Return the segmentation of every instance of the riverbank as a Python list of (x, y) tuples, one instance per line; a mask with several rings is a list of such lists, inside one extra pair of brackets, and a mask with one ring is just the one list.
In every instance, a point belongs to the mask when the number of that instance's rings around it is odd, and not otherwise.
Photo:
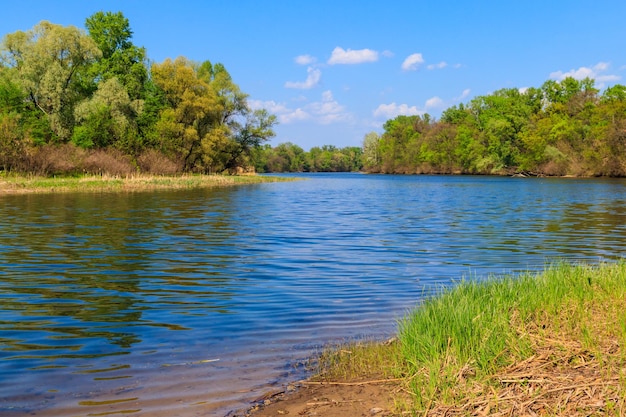
[(352, 416), (371, 415), (385, 416), (396, 415), (446, 416), (485, 415), (561, 415), (566, 416), (621, 415), (626, 408), (625, 350), (626, 334), (626, 262), (596, 266), (561, 264), (549, 267), (543, 273), (463, 282), (433, 298), (427, 300), (401, 322), (397, 340), (381, 343), (346, 346), (328, 351), (321, 357), (318, 375), (289, 389), (257, 400), (257, 405), (245, 414), (255, 417), (286, 415)]
[(252, 184), (272, 182), (293, 181), (295, 178), (288, 178), (254, 175), (189, 175), (171, 176), (137, 175), (122, 177), (103, 175), (93, 175), (73, 177), (49, 177), (18, 175), (0, 175), (0, 195), (7, 194), (82, 192), (149, 191), (154, 190), (208, 188), (246, 184)]

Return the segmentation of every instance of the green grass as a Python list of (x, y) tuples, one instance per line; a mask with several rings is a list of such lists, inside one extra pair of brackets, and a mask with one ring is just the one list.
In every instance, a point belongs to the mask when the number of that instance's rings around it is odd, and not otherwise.
[(0, 178), (0, 194), (7, 193), (95, 192), (106, 191), (145, 191), (161, 189), (184, 189), (217, 187), (244, 184), (253, 184), (269, 182), (290, 181), (296, 180), (293, 178), (289, 178), (249, 175), (238, 176), (216, 175), (191, 175), (169, 176), (139, 175), (126, 177), (100, 176), (54, 177), (29, 176), (25, 175), (3, 174)]
[(619, 410), (626, 406), (626, 341), (626, 262), (594, 266), (579, 264), (558, 263), (550, 266), (540, 273), (528, 273), (517, 276), (494, 277), (484, 280), (465, 280), (424, 301), (399, 323), (398, 342), (389, 345), (373, 344), (346, 346), (323, 357), (320, 378), (356, 379), (401, 377), (404, 390), (411, 394), (411, 415), (467, 415), (501, 412), (505, 415), (536, 413), (547, 415), (588, 415), (598, 411)]

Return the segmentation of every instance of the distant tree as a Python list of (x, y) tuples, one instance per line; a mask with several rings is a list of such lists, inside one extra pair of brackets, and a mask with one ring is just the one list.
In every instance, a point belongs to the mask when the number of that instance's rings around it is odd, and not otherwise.
[(366, 134), (363, 140), (362, 153), (362, 163), (364, 167), (368, 170), (374, 171), (378, 171), (381, 161), (381, 157), (379, 149), (379, 145), (380, 137), (378, 133), (374, 132), (369, 132), (371, 133)]

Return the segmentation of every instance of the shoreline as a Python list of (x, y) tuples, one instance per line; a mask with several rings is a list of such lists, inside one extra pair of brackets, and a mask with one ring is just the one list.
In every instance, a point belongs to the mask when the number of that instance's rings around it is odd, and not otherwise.
[[(542, 273), (500, 278), (480, 283), (464, 282), (417, 307), (402, 324), (397, 339), (391, 342), (347, 345), (323, 354), (319, 372), (307, 380), (290, 384), (253, 401), (247, 410), (230, 413), (227, 417), (267, 417), (279, 415), (322, 415), (326, 417), (419, 415), (424, 416), (507, 415), (537, 415), (582, 416), (602, 414), (619, 415), (626, 409), (626, 381), (624, 377), (626, 328), (623, 324), (623, 313), (626, 309), (626, 262), (598, 266), (559, 264), (549, 267)], [(456, 345), (465, 336), (453, 328), (457, 326), (471, 337)], [(436, 341), (443, 326), (443, 343)], [(449, 314), (452, 303), (457, 309)], [(426, 317), (427, 328), (420, 324)]]

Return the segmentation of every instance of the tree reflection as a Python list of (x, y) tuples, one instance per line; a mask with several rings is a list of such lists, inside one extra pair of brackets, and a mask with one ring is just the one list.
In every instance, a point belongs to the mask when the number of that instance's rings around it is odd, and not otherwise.
[[(63, 194), (10, 196), (1, 210), (0, 233), (10, 238), (0, 244), (0, 252), (3, 262), (0, 266), (0, 331), (3, 353), (28, 352), (37, 357), (92, 357), (124, 353), (158, 328), (173, 331), (188, 330), (186, 316), (204, 314), (208, 311), (227, 312), (233, 294), (229, 289), (230, 276), (224, 274), (233, 257), (229, 241), (236, 233), (229, 217), (228, 192), (215, 191), (214, 207), (203, 206), (207, 199), (188, 198), (186, 193), (116, 194)], [(35, 341), (29, 341), (25, 333), (38, 334)]]

